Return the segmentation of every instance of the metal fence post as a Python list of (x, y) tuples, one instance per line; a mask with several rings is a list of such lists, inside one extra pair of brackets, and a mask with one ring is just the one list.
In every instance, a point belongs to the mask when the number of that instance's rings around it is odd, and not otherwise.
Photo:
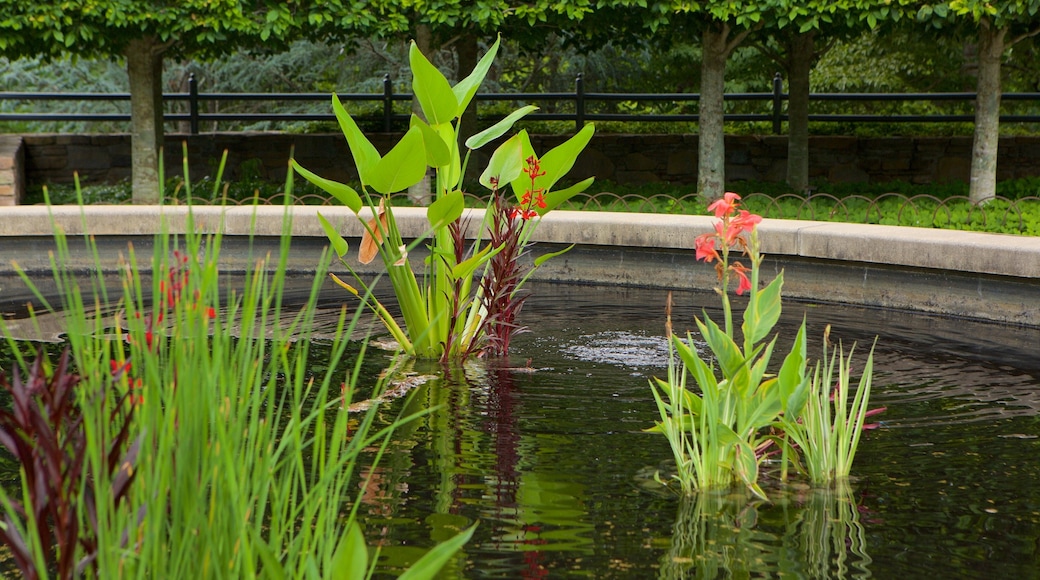
[(576, 109), (575, 116), (576, 122), (576, 126), (575, 131), (578, 132), (583, 128), (585, 115), (585, 95), (583, 83), (583, 77), (582, 73), (578, 73), (575, 83), (576, 91), (575, 103)]
[(199, 118), (198, 95), (198, 84), (194, 74), (190, 72), (188, 81), (189, 89), (189, 110), (190, 132), (193, 136), (199, 134)]
[(773, 125), (773, 134), (780, 135), (782, 131), (782, 100), (783, 80), (780, 72), (776, 72), (773, 81), (773, 97), (772, 101), (773, 105), (772, 115)]
[(393, 108), (392, 106), (393, 92), (392, 83), (390, 79), (390, 75), (388, 73), (383, 76), (384, 101), (383, 122), (385, 132), (389, 133), (391, 130), (391, 124)]

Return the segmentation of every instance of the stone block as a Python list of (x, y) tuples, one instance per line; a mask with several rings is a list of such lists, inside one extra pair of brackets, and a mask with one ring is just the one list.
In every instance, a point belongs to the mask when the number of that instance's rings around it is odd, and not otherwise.
[(624, 166), (631, 171), (651, 171), (657, 166), (657, 162), (654, 160), (641, 153), (630, 153), (624, 157)]
[(934, 179), (936, 183), (943, 183), (966, 182), (970, 179), (970, 160), (962, 158), (944, 157), (939, 159), (936, 165)]
[(870, 176), (864, 171), (855, 165), (845, 164), (832, 167), (828, 173), (828, 181), (835, 183), (866, 183), (870, 181)]
[(698, 166), (697, 150), (693, 149), (686, 149), (673, 152), (668, 158), (666, 171), (669, 176), (675, 176), (696, 175)]

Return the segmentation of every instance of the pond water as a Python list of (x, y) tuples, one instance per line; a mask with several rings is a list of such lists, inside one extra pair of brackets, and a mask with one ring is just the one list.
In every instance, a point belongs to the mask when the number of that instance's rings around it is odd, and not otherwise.
[[(778, 331), (790, 341), (803, 316), (808, 320), (811, 354), (820, 352), (819, 338), (830, 323), (832, 341), (857, 342), (860, 369), (870, 343), (878, 336), (872, 407), (885, 406), (881, 427), (864, 435), (847, 490), (815, 490), (805, 485), (766, 485), (771, 502), (750, 501), (744, 493), (703, 493), (694, 498), (680, 498), (653, 481), (656, 471), (667, 477), (671, 454), (663, 437), (642, 433), (657, 417), (647, 379), (664, 374), (667, 356), (664, 328), (665, 292), (537, 284), (521, 318), (532, 330), (517, 337), (509, 361), (475, 361), (444, 375), (440, 366), (414, 363), (413, 373), (438, 375), (380, 410), (389, 421), (405, 408), (441, 405), (434, 413), (397, 431), (391, 448), (364, 487), (361, 518), (368, 541), (381, 547), (381, 577), (390, 577), (431, 546), (479, 520), (475, 536), (441, 576), (445, 578), (710, 578), (721, 577), (866, 578), (923, 577), (1035, 577), (1040, 567), (1040, 384), (1040, 330), (846, 307), (787, 302)], [(718, 300), (713, 293), (676, 293), (673, 319), (677, 332), (693, 326), (693, 316), (705, 308), (715, 317)], [(389, 356), (370, 349), (366, 366), (374, 374), (389, 362)], [(336, 309), (328, 308), (318, 322), (333, 321)]]
[[(653, 423), (656, 413), (647, 380), (663, 374), (667, 356), (663, 333), (664, 292), (541, 285), (522, 313), (532, 332), (518, 336), (510, 362), (476, 362), (442, 381), (426, 382), (409, 405), (436, 403), (444, 406), (423, 423), (405, 428), (366, 489), (362, 518), (370, 541), (380, 542), (387, 570), (411, 560), (424, 548), (479, 519), (478, 532), (445, 578), (522, 578), (567, 577), (611, 578), (818, 577), (1036, 577), (1040, 560), (1040, 362), (1040, 331), (861, 309), (787, 302), (780, 332), (791, 337), (804, 314), (815, 338), (831, 323), (831, 339), (867, 345), (879, 335), (872, 406), (886, 406), (881, 427), (863, 437), (850, 490), (824, 493), (801, 485), (768, 489), (772, 502), (749, 502), (742, 493), (681, 499), (652, 481), (656, 470), (667, 475), (670, 453), (664, 438), (640, 432)], [(703, 308), (718, 304), (713, 293), (676, 294), (676, 330)], [(819, 340), (810, 344), (810, 352), (819, 352)]]

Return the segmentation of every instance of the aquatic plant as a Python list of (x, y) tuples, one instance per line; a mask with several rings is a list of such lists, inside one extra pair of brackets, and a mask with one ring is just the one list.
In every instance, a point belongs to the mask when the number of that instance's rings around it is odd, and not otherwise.
[[(503, 262), (520, 259), (541, 216), (592, 184), (591, 178), (559, 191), (551, 189), (567, 173), (594, 133), (592, 124), (539, 158), (525, 130), (513, 136), (497, 147), (479, 181), (493, 192), (483, 221), (493, 242), (481, 245), (482, 232), (467, 250), (461, 222), (464, 206), (462, 180), (471, 152), (506, 134), (515, 122), (538, 107), (523, 106), (492, 126), (466, 139), (466, 155), (460, 154), (460, 119), (487, 73), (499, 47), (497, 40), (469, 75), (453, 87), (412, 43), (409, 55), (415, 96), (426, 119), (412, 114), (409, 130), (384, 157), (379, 154), (335, 95), (332, 106), (349, 146), (362, 184), (361, 193), (347, 185), (319, 177), (293, 161), (295, 171), (336, 198), (356, 214), (364, 228), (358, 259), (363, 264), (379, 256), (384, 264), (404, 320), (404, 329), (373, 296), (370, 288), (344, 259), (349, 247), (334, 225), (319, 213), (319, 219), (338, 257), (355, 278), (352, 284), (334, 277), (338, 284), (373, 307), (393, 337), (410, 356), (439, 359), (463, 358), (482, 351), (490, 335), (494, 353), (509, 345), (503, 338), (521, 304), (517, 294), (523, 278), (515, 283), (495, 278), (516, 273), (515, 267), (503, 267)], [(427, 210), (428, 231), (406, 245), (395, 219), (390, 196), (422, 182), (431, 167), (435, 174), (433, 199)], [(431, 255), (417, 277), (409, 254), (412, 249), (428, 242)], [(508, 185), (516, 197), (507, 215), (494, 217), (500, 194)], [(492, 260), (507, 248), (511, 249), (491, 267)], [(474, 287), (473, 276), (481, 271), (481, 282)], [(535, 266), (550, 258), (542, 255)]]
[(848, 477), (863, 430), (869, 427), (865, 422), (868, 417), (883, 412), (886, 408), (868, 409), (873, 373), (873, 346), (868, 354), (857, 388), (850, 401), (852, 375), (852, 357), (855, 347), (849, 349), (847, 357), (841, 345), (828, 356), (829, 325), (825, 331), (823, 360), (816, 364), (807, 398), (803, 407), (795, 413), (779, 415), (776, 424), (783, 432), (785, 440), (795, 444), (811, 482), (826, 483)]
[[(324, 273), (320, 268), (305, 304), (298, 308), (282, 304), (290, 236), (283, 235), (279, 256), (260, 260), (247, 272), (241, 289), (229, 290), (218, 269), (221, 235), (197, 235), (190, 212), (185, 236), (158, 235), (149, 266), (141, 270), (132, 244), (120, 265), (121, 296), (109, 296), (100, 262), (86, 280), (76, 277), (68, 266), (68, 241), (57, 230), (54, 275), (61, 298), (61, 309), (52, 307), (24, 272), (22, 277), (48, 311), (64, 313), (70, 354), (52, 373), (54, 389), (33, 388), (38, 397), (55, 390), (75, 430), (61, 417), (60, 436), (36, 440), (59, 448), (48, 452), (45, 481), (36, 479), (37, 465), (22, 460), (23, 498), (39, 497), (23, 486), (30, 483), (59, 491), (44, 507), (64, 510), (54, 515), (23, 499), (33, 510), (23, 510), (0, 489), (7, 535), (24, 570), (47, 571), (50, 551), (82, 568), (89, 563), (96, 577), (263, 577), (277, 578), (366, 577), (371, 574), (368, 548), (354, 519), (361, 497), (355, 490), (360, 462), (378, 462), (395, 427), (430, 412), (424, 409), (379, 428), (374, 407), (361, 415), (347, 412), (356, 391), (364, 344), (345, 376), (337, 376), (337, 365), (347, 357), (350, 335), (363, 313), (347, 316), (345, 307), (337, 320), (329, 365), (317, 374), (307, 360), (317, 298)], [(409, 578), (430, 578), (473, 533), (472, 527), (430, 551), (407, 572)], [(4, 426), (24, 448), (22, 407), (35, 407), (21, 403)], [(46, 534), (59, 536), (60, 548), (52, 550)], [(46, 377), (42, 362), (28, 376)], [(46, 433), (41, 418), (33, 421), (35, 430)], [(65, 371), (69, 364), (75, 365), (77, 381)], [(84, 242), (99, 256), (88, 235)], [(95, 396), (108, 389), (117, 396)]]
[[(839, 368), (845, 381), (844, 391), (839, 388), (832, 415), (829, 411), (829, 389), (833, 358), (828, 364), (822, 380), (818, 371), (813, 379), (807, 375), (806, 332), (804, 319), (778, 372), (770, 374), (769, 366), (777, 336), (766, 341), (781, 313), (782, 270), (765, 288), (760, 288), (761, 254), (757, 226), (763, 218), (740, 208), (740, 195), (729, 192), (708, 207), (719, 220), (712, 231), (695, 239), (696, 259), (715, 264), (720, 285), (716, 289), (722, 301), (724, 321), (722, 328), (705, 314), (695, 322), (712, 356), (706, 360), (697, 350), (691, 334), (684, 339), (672, 334), (670, 311), (665, 328), (670, 340), (670, 361), (667, 378), (650, 382), (661, 419), (650, 431), (663, 433), (669, 441), (677, 468), (675, 478), (686, 495), (700, 489), (724, 487), (740, 481), (759, 497), (766, 498), (758, 482), (760, 464), (768, 450), (779, 444), (784, 477), (788, 461), (797, 462), (798, 450), (813, 464), (813, 481), (826, 481), (847, 475), (863, 423), (869, 392), (870, 360), (851, 409), (845, 415), (848, 398), (848, 365), (843, 357)], [(737, 295), (749, 295), (740, 330), (741, 344), (737, 341), (728, 289), (735, 280)], [(770, 426), (791, 429), (793, 446), (788, 438), (769, 433)], [(738, 249), (746, 256), (751, 268), (730, 257)], [(688, 376), (692, 376), (700, 394), (688, 388)]]

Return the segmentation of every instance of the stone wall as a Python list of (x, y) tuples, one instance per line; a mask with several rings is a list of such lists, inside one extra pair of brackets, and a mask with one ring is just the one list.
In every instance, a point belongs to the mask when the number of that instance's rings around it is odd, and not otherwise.
[[(939, 183), (969, 180), (971, 137), (866, 138), (823, 136), (810, 138), (810, 178), (815, 182), (884, 182), (898, 180), (916, 183)], [(182, 174), (182, 143), (187, 143), (192, 179), (214, 174), (223, 150), (228, 150), (227, 176), (235, 180), (245, 175), (274, 180), (284, 180), (290, 150), (300, 163), (324, 177), (344, 181), (356, 178), (350, 153), (341, 134), (300, 135), (277, 133), (219, 133), (196, 135), (168, 135), (166, 145), (166, 174)], [(624, 183), (668, 182), (695, 185), (697, 169), (697, 135), (628, 135), (598, 134), (576, 163), (571, 178), (593, 177)], [(25, 135), (25, 175), (30, 184), (71, 182), (75, 171), (84, 183), (115, 182), (130, 178), (129, 136), (122, 135)], [(786, 136), (727, 136), (727, 179), (736, 180), (782, 181), (786, 171)], [(1040, 175), (1040, 137), (1008, 137), (1001, 139), (997, 178), (1001, 180)], [(543, 152), (565, 140), (565, 136), (533, 136), (535, 149)], [(470, 159), (470, 171), (478, 176), (494, 146), (490, 145)], [(378, 134), (369, 136), (379, 151), (385, 152), (399, 135)]]
[(22, 137), (15, 135), (0, 135), (0, 206), (11, 206), (20, 204), (25, 192), (25, 181), (24, 166), (25, 150)]

